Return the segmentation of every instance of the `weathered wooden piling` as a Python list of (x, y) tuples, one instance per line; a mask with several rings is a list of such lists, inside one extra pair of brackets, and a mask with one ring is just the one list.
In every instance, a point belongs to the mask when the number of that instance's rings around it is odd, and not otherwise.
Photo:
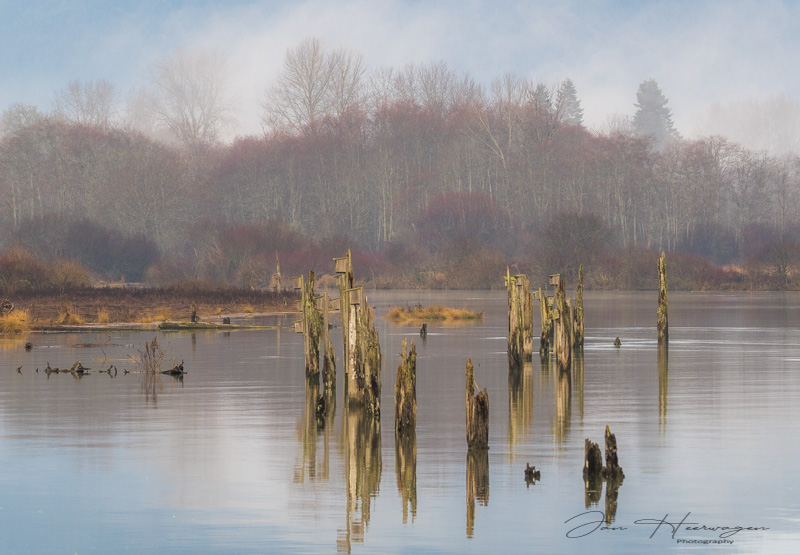
[(524, 361), (531, 359), (532, 351), (532, 298), (528, 278), (522, 274), (511, 276), (509, 267), (504, 277), (508, 296), (508, 358), (510, 367), (519, 369)]
[(301, 301), (302, 319), (296, 327), (303, 333), (304, 343), (305, 368), (306, 376), (310, 378), (318, 378), (319, 374), (320, 337), (322, 332), (322, 325), (323, 317), (321, 312), (318, 308), (314, 288), (315, 274), (310, 269), (307, 283), (301, 275), (292, 279), (293, 288), (301, 290)]
[(667, 286), (667, 280), (666, 259), (665, 254), (663, 250), (658, 260), (659, 294), (657, 316), (657, 336), (659, 345), (668, 343), (669, 334), (668, 317)]
[(573, 328), (573, 344), (575, 347), (582, 348), (584, 344), (585, 336), (584, 311), (583, 299), (584, 283), (584, 278), (583, 265), (581, 264), (579, 268), (578, 283), (576, 291), (576, 300), (574, 309)]
[(604, 478), (609, 479), (609, 478), (620, 479), (624, 477), (624, 473), (619, 465), (617, 451), (617, 444), (615, 435), (609, 431), (611, 427), (607, 426), (605, 432), (605, 450), (606, 464), (603, 470), (603, 474)]
[(323, 388), (326, 393), (335, 390), (336, 378), (336, 367), (334, 347), (330, 338), (330, 330), (329, 313), (332, 309), (332, 304), (327, 292), (323, 294), (322, 303), (322, 315), (321, 342), (323, 350), (323, 359), (322, 376)]
[(585, 462), (583, 471), (584, 479), (591, 477), (602, 477), (603, 464), (601, 451), (597, 443), (591, 442), (587, 437), (585, 440)]
[(554, 329), (553, 320), (553, 298), (548, 296), (539, 289), (534, 295), (534, 299), (539, 300), (540, 306), (541, 323), (540, 346), (540, 357), (546, 357), (553, 346), (553, 333)]
[(416, 391), (416, 348), (412, 340), (410, 350), (407, 349), (407, 343), (405, 337), (402, 341), (401, 363), (398, 365), (395, 388), (395, 427), (396, 435), (415, 431), (417, 410)]
[(564, 279), (559, 275), (557, 275), (553, 312), (555, 349), (558, 366), (561, 371), (569, 371), (571, 367), (572, 342), (571, 325), (572, 318), (570, 309), (566, 299)]
[(335, 258), (335, 269), (339, 279), (340, 295), (339, 301), (342, 320), (343, 350), (342, 358), (345, 369), (345, 398), (348, 404), (365, 406), (373, 416), (380, 416), (381, 365), (382, 361), (378, 334), (375, 328), (373, 312), (361, 287), (354, 287), (354, 278), (351, 255), (349, 249), (345, 257)]
[(485, 388), (481, 391), (475, 393), (476, 385), (474, 378), (474, 367), (469, 357), (466, 364), (466, 421), (467, 441), (469, 449), (489, 449), (488, 439), (489, 425), (489, 401), (488, 392)]

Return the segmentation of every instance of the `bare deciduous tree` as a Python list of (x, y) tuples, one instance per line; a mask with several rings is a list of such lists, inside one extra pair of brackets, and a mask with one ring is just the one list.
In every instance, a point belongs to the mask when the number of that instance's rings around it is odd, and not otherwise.
[(187, 51), (181, 49), (156, 62), (152, 67), (150, 79), (154, 88), (151, 107), (155, 120), (170, 131), (179, 142), (190, 147), (212, 144), (218, 140), (223, 130), (230, 121), (230, 107), (227, 97), (228, 68), (226, 59), (220, 52), (203, 50)]
[(73, 123), (109, 128), (115, 114), (117, 95), (115, 86), (107, 80), (91, 81), (82, 84), (78, 79), (68, 83), (66, 87), (57, 93), (54, 103), (54, 109), (55, 115)]
[(323, 50), (321, 42), (318, 38), (307, 38), (294, 49), (287, 52), (283, 68), (276, 81), (265, 93), (262, 105), (265, 111), (263, 121), (265, 127), (273, 130), (288, 129), (297, 132), (309, 129), (313, 131), (320, 120), (328, 116), (338, 116), (362, 104), (365, 72), (361, 56), (341, 49), (327, 55)]

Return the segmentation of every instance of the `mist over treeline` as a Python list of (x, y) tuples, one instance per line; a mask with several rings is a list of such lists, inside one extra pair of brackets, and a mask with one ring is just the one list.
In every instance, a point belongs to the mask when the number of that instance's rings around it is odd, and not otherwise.
[(0, 288), (34, 287), (48, 268), (61, 267), (63, 284), (122, 279), (164, 285), (190, 279), (266, 288), (275, 272), (277, 256), (284, 276), (308, 271), (332, 272), (331, 258), (352, 247), (360, 278), (377, 287), (499, 287), (507, 264), (543, 283), (547, 273), (564, 272), (571, 279), (583, 263), (590, 287), (652, 288), (656, 251), (669, 251), (673, 288), (796, 288), (795, 266), (800, 260), (800, 157), (750, 150), (719, 135), (686, 141), (673, 126), (667, 98), (653, 78), (644, 80), (637, 91), (634, 117), (613, 116), (603, 131), (585, 129), (579, 93), (570, 79), (549, 86), (506, 73), (484, 88), (440, 62), (367, 72), (357, 54), (325, 50), (312, 38), (287, 53), (284, 69), (263, 95), (263, 134), (220, 141), (229, 113), (224, 84), (224, 61), (216, 55), (178, 52), (154, 67), (150, 84), (129, 98), (124, 117), (119, 117), (115, 89), (109, 82), (71, 83), (58, 94), (51, 113), (23, 103), (8, 108), (0, 119), (0, 245)]

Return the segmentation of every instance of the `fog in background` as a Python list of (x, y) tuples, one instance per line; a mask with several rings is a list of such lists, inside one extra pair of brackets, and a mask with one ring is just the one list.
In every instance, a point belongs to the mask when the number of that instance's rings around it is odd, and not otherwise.
[(0, 2), (0, 76), (0, 112), (17, 102), (35, 105), (43, 112), (52, 110), (56, 93), (72, 81), (108, 80), (124, 100), (148, 81), (153, 64), (178, 48), (214, 50), (226, 57), (233, 120), (224, 128), (223, 139), (261, 133), (262, 97), (279, 72), (287, 52), (307, 36), (319, 37), (326, 50), (345, 49), (362, 55), (367, 70), (442, 61), (458, 72), (467, 73), (482, 87), (508, 71), (537, 82), (556, 84), (569, 77), (574, 83), (584, 111), (584, 125), (602, 131), (610, 119), (633, 116), (637, 85), (649, 77), (657, 80), (669, 102), (676, 128), (685, 139), (718, 133), (751, 149), (768, 149), (775, 154), (797, 150), (798, 106), (800, 74), (792, 70), (799, 40), (800, 4), (793, 2), (479, 2), (353, 1), (154, 2)]

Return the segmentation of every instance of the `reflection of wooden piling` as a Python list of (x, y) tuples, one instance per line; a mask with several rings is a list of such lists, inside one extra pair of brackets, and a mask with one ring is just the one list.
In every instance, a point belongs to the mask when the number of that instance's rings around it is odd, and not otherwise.
[(558, 276), (555, 294), (553, 312), (555, 349), (558, 366), (561, 371), (569, 371), (571, 367), (572, 342), (571, 325), (572, 318), (570, 309), (566, 299), (564, 278)]
[(571, 374), (567, 371), (559, 371), (556, 381), (555, 394), (556, 407), (554, 436), (555, 440), (559, 443), (563, 442), (569, 430), (571, 422)]
[(508, 372), (509, 396), (509, 431), (508, 435), (509, 449), (512, 453), (516, 444), (528, 431), (532, 425), (533, 415), (533, 370), (531, 362), (525, 362), (520, 372)]
[(324, 415), (321, 419), (318, 413), (319, 401), (320, 401), (318, 380), (307, 378), (305, 382), (305, 399), (303, 416), (299, 426), (298, 433), (302, 450), (302, 463), (299, 467), (295, 466), (294, 483), (304, 483), (307, 475), (309, 480), (315, 480), (317, 471), (317, 439), (324, 426)]
[(395, 441), (395, 465), (397, 477), (397, 484), (403, 503), (403, 524), (407, 523), (409, 506), (411, 511), (412, 523), (415, 519), (417, 508), (416, 470), (417, 458), (417, 447), (415, 430), (411, 429), (402, 434), (396, 434)]
[(475, 508), (475, 500), (484, 506), (488, 506), (489, 498), (489, 462), (488, 451), (484, 449), (478, 450), (474, 450), (470, 449), (467, 454), (466, 491), (467, 489), (466, 501), (467, 515), (466, 530), (467, 538), (472, 538), (474, 534)]
[(470, 358), (466, 364), (466, 417), (467, 441), (469, 449), (489, 449), (488, 439), (489, 425), (489, 401), (488, 392), (485, 388), (481, 391), (475, 393), (476, 385), (474, 378), (474, 368)]
[(659, 421), (662, 432), (666, 425), (668, 390), (668, 350), (667, 345), (658, 345), (657, 358), (659, 381)]
[(338, 530), (337, 551), (351, 553), (351, 542), (364, 543), (364, 535), (370, 519), (371, 501), (378, 493), (381, 479), (382, 469), (380, 422), (362, 407), (350, 408), (346, 406), (343, 412), (343, 427), (342, 434), (346, 495), (346, 528)]
[(508, 297), (508, 358), (510, 367), (520, 369), (524, 360), (530, 360), (532, 353), (532, 298), (528, 278), (522, 274), (514, 276), (510, 275), (508, 267), (505, 279)]
[(402, 344), (401, 362), (397, 369), (395, 392), (395, 428), (397, 435), (415, 430), (417, 410), (416, 391), (416, 349), (412, 340), (409, 352), (407, 348), (407, 343), (404, 337)]
[(665, 254), (663, 250), (658, 260), (659, 296), (657, 315), (657, 336), (659, 344), (667, 344), (669, 336), (667, 292), (667, 275)]

